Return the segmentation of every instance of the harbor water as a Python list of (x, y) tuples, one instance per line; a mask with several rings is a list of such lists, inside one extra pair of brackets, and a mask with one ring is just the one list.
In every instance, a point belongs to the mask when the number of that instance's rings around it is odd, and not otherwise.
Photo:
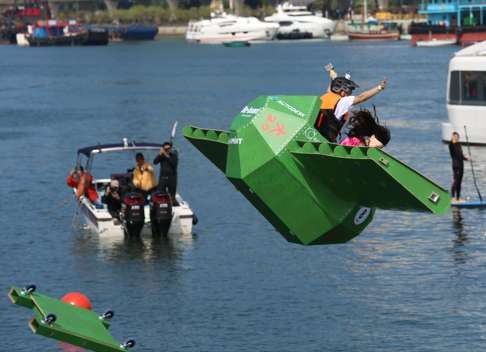
[[(486, 212), (477, 210), (452, 210), (442, 217), (419, 213), (378, 211), (373, 222), (359, 237), (344, 245), (306, 247), (287, 243), (207, 160), (178, 134), (174, 143), (180, 154), (179, 189), (200, 219), (193, 236), (136, 242), (116, 238), (102, 239), (78, 225), (75, 203), (64, 179), (74, 164), (77, 147), (119, 141), (123, 138), (161, 142), (168, 139), (172, 123), (227, 129), (234, 115), (257, 95), (319, 95), (328, 87), (323, 65), (331, 61), (339, 72), (349, 71), (364, 90), (387, 76), (389, 87), (373, 101), (381, 118), (391, 130), (393, 140), (385, 149), (449, 189), (452, 175), (447, 146), (441, 142), (441, 122), (446, 121), (445, 92), (448, 61), (456, 48), (413, 49), (408, 43), (299, 42), (259, 44), (246, 48), (192, 45), (176, 38), (153, 42), (116, 44), (105, 47), (29, 48), (2, 46), (0, 118), (1, 163), (0, 172), (0, 258), (1, 308), (0, 351), (60, 351), (57, 342), (33, 335), (26, 325), (32, 314), (9, 303), (6, 294), (9, 287), (36, 283), (39, 292), (59, 297), (70, 291), (81, 291), (91, 298), (95, 311), (115, 310), (111, 331), (117, 339), (133, 338), (138, 341), (134, 351), (289, 352), (346, 351), (483, 351), (486, 346)], [(471, 149), (480, 185), (486, 188), (486, 149), (475, 147)], [(463, 195), (475, 196), (469, 167), (466, 163)]]

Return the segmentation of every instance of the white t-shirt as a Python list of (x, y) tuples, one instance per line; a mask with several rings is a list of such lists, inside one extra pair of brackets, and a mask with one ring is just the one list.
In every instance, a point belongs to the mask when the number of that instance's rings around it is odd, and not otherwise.
[(348, 96), (341, 98), (338, 103), (334, 112), (335, 116), (338, 120), (341, 120), (343, 116), (347, 113), (353, 104), (354, 102), (355, 96)]

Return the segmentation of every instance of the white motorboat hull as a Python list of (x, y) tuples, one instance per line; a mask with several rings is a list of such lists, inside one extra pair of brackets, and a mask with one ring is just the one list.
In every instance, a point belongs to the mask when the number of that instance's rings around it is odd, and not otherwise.
[(452, 132), (457, 132), (460, 134), (462, 143), (466, 143), (466, 132), (463, 126), (466, 126), (467, 134), (467, 138), (471, 144), (486, 144), (486, 124), (484, 121), (484, 117), (486, 114), (486, 106), (448, 105), (447, 107), (449, 118), (449, 122), (445, 123), (442, 123), (442, 140), (448, 142), (451, 138)]
[(275, 27), (275, 29), (260, 30), (249, 33), (240, 33), (236, 32), (223, 34), (200, 34), (188, 33), (186, 37), (186, 41), (193, 42), (203, 44), (220, 44), (228, 42), (241, 41), (251, 41), (272, 40), (277, 32)]
[[(484, 77), (486, 76), (486, 42), (482, 42), (463, 49), (455, 53), (454, 57), (450, 60), (449, 64), (447, 90), (446, 94), (447, 98), (447, 102), (448, 122), (442, 124), (442, 141), (449, 141), (451, 137), (452, 132), (459, 132), (461, 143), (481, 144), (486, 146), (486, 100), (482, 91)], [(472, 87), (471, 91), (469, 96), (467, 88)]]
[(296, 22), (290, 26), (280, 27), (276, 33), (285, 35), (290, 34), (294, 32), (309, 33), (312, 35), (312, 38), (329, 38), (334, 30), (334, 25), (325, 25), (317, 23), (298, 23)]
[[(106, 208), (98, 209), (87, 199), (83, 198), (80, 203), (79, 208), (80, 215), (83, 223), (89, 227), (89, 229), (101, 236), (124, 236), (124, 230), (120, 221), (112, 217)], [(167, 235), (188, 235), (192, 234), (194, 214), (187, 202), (183, 201), (181, 197), (177, 195), (179, 205), (173, 207), (173, 216), (169, 230)], [(145, 214), (145, 224), (142, 230), (141, 236), (152, 235), (150, 216), (150, 207), (147, 205), (144, 210)]]
[(272, 40), (275, 36), (279, 26), (275, 24), (263, 22), (253, 17), (244, 17), (222, 14), (218, 17), (212, 18), (208, 20), (194, 21), (189, 22), (186, 34), (186, 41), (204, 44), (219, 44), (238, 41), (255, 41)]
[(308, 11), (306, 6), (296, 6), (288, 2), (285, 2), (277, 6), (276, 11), (273, 15), (264, 18), (264, 22), (277, 24), (280, 26), (276, 36), (284, 38), (296, 33), (308, 34), (312, 36), (312, 38), (329, 38), (335, 30), (336, 22)]
[(457, 43), (456, 39), (443, 39), (445, 40), (431, 39), (433, 40), (421, 41), (417, 41), (416, 45), (419, 47), (437, 47), (441, 46), (454, 45)]

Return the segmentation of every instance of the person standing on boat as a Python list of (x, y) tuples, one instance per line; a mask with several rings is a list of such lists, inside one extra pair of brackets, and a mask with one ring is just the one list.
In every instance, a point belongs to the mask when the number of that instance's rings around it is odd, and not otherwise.
[(355, 82), (351, 80), (351, 76), (348, 74), (339, 78), (331, 64), (325, 67), (332, 81), (328, 90), (325, 94), (321, 96), (321, 104), (320, 111), (315, 123), (315, 127), (325, 138), (331, 142), (335, 142), (340, 133), (341, 129), (349, 117), (349, 111), (353, 105), (357, 105), (370, 99), (385, 89), (387, 83), (386, 79), (382, 80), (379, 85), (364, 92), (356, 96), (351, 95), (354, 89), (359, 87)]
[(171, 197), (175, 205), (176, 199), (177, 178), (178, 156), (177, 151), (173, 150), (173, 146), (171, 142), (164, 142), (162, 147), (159, 153), (153, 161), (154, 165), (160, 164), (160, 171), (159, 178), (158, 189), (163, 192), (167, 192)]
[(453, 177), (453, 182), (451, 188), (451, 195), (455, 201), (461, 201), (460, 195), (461, 193), (461, 186), (463, 177), (464, 169), (464, 161), (470, 160), (464, 156), (461, 145), (459, 141), (460, 137), (459, 133), (453, 131), (449, 145), (449, 150), (451, 157), (452, 161)]

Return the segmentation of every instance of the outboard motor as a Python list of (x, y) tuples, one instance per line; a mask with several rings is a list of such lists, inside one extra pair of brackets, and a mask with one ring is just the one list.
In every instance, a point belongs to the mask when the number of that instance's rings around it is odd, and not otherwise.
[(152, 228), (152, 234), (155, 236), (167, 235), (169, 230), (172, 219), (172, 201), (170, 195), (165, 193), (159, 192), (154, 192), (151, 196), (151, 200), (150, 205), (151, 207), (150, 212)]
[(145, 200), (143, 195), (139, 193), (127, 193), (123, 198), (120, 216), (123, 226), (125, 234), (131, 237), (139, 236), (143, 228), (145, 221), (144, 214), (144, 210)]

